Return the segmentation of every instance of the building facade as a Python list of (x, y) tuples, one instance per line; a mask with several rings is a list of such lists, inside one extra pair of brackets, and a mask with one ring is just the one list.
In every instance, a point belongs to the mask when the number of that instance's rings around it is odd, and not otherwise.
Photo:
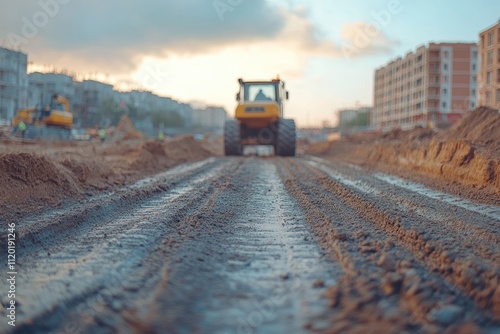
[(431, 43), (420, 47), (414, 52), (408, 52), (404, 58), (399, 58), (380, 68), (375, 71), (374, 90), (374, 107), (372, 115), (372, 125), (382, 129), (398, 127), (403, 128), (411, 128), (419, 125), (426, 126), (430, 123), (450, 123), (460, 118), (463, 113), (476, 107), (478, 60), (478, 49), (476, 43)]
[(372, 112), (372, 107), (359, 107), (357, 108), (343, 109), (338, 111), (338, 126), (341, 130), (356, 129), (364, 129), (370, 127), (370, 120)]
[(487, 29), (480, 33), (479, 50), (480, 70), (478, 78), (479, 92), (478, 98), (480, 106), (488, 106), (500, 110), (500, 21), (495, 25)]
[(98, 124), (99, 121), (97, 113), (102, 102), (109, 98), (114, 98), (114, 91), (112, 85), (92, 80), (86, 80), (77, 83), (75, 90), (76, 91), (74, 105), (74, 111), (78, 118), (77, 119), (78, 124), (83, 127), (92, 127)]
[(75, 88), (75, 83), (73, 77), (69, 75), (61, 73), (44, 73), (34, 72), (29, 74), (29, 83), (28, 106), (49, 105), (52, 96), (55, 94), (59, 95), (68, 99), (72, 108), (74, 102), (76, 93)]
[(21, 109), (27, 107), (28, 101), (27, 55), (21, 52), (15, 51), (5, 48), (0, 47), (0, 119), (11, 120), (17, 113)]
[(193, 128), (198, 129), (205, 129), (215, 131), (222, 129), (227, 118), (227, 113), (225, 109), (221, 107), (207, 107), (203, 109), (194, 109), (192, 117), (192, 124)]

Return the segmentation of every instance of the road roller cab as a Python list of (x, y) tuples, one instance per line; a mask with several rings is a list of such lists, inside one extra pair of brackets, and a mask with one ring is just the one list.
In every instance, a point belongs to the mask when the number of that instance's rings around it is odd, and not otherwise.
[(236, 98), (238, 103), (235, 113), (235, 119), (230, 119), (226, 121), (224, 131), (224, 147), (226, 155), (242, 155), (244, 146), (251, 145), (270, 145), (274, 146), (276, 155), (285, 156), (294, 156), (296, 149), (296, 136), (295, 123), (293, 120), (284, 118), (284, 102), (288, 99), (289, 95), (285, 88), (285, 83), (278, 78), (270, 81), (252, 81), (246, 82), (241, 79), (238, 80), (240, 88)]

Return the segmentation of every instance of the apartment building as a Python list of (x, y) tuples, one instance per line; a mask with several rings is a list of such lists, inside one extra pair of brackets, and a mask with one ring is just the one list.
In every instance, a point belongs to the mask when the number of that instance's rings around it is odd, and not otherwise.
[(374, 106), (372, 116), (372, 125), (381, 128), (411, 128), (419, 125), (426, 126), (430, 123), (450, 123), (460, 118), (463, 113), (476, 107), (478, 60), (478, 49), (476, 43), (430, 43), (418, 48), (413, 52), (407, 53), (404, 58), (399, 58), (380, 68), (375, 71), (374, 86)]
[(28, 106), (46, 105), (50, 103), (51, 97), (55, 94), (63, 96), (69, 100), (72, 111), (76, 92), (74, 79), (72, 75), (64, 73), (46, 73), (34, 72), (29, 74), (29, 83)]
[(28, 91), (27, 62), (27, 55), (21, 52), (16, 51), (1, 47), (0, 48), (0, 119), (4, 119), (11, 120), (19, 109), (27, 107)]
[(479, 94), (479, 104), (483, 106), (488, 106), (500, 110), (500, 20), (497, 24), (481, 32), (480, 35), (479, 50), (480, 70), (478, 78)]
[(199, 129), (210, 129), (214, 131), (222, 129), (227, 118), (227, 113), (225, 109), (221, 107), (214, 107), (206, 107), (202, 109), (194, 109), (192, 117), (192, 127)]

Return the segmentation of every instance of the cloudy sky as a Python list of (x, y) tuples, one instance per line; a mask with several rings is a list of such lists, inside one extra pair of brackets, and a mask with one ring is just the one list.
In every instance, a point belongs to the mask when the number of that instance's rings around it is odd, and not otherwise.
[(33, 69), (48, 67), (64, 68), (82, 75), (92, 74), (124, 89), (139, 87), (183, 101), (198, 101), (225, 106), (231, 115), (235, 106), (234, 97), (237, 90), (237, 79), (272, 79), (278, 74), (286, 81), (291, 97), (286, 113), (301, 125), (316, 125), (325, 120), (335, 122), (334, 112), (341, 108), (372, 104), (372, 85), (374, 69), (424, 43), (448, 41), (475, 42), (478, 38), (478, 32), (500, 20), (500, 1), (496, 0), (328, 0), (152, 0), (145, 1), (74, 0), (1, 0), (0, 25), (0, 45), (27, 51)]

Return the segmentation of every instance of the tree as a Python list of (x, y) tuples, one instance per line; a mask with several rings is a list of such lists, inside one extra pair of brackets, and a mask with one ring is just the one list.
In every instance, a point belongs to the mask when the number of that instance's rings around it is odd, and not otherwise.
[(172, 111), (158, 110), (153, 113), (152, 119), (154, 128), (158, 128), (163, 125), (163, 127), (168, 128), (180, 128), (184, 127), (184, 118), (176, 111)]

